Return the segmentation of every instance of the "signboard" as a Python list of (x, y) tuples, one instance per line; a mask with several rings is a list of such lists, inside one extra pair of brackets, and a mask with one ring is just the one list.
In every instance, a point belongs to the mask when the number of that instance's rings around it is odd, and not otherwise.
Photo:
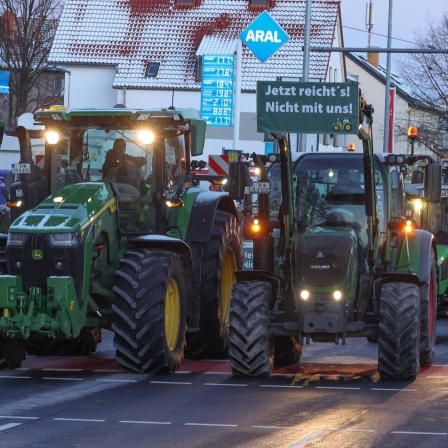
[(0, 70), (0, 93), (7, 94), (9, 94), (9, 86), (10, 72), (8, 72)]
[(233, 108), (235, 65), (235, 57), (232, 55), (202, 55), (202, 74), (201, 97), (201, 117), (208, 125), (215, 126), (233, 126)]
[(357, 82), (337, 83), (302, 82), (280, 81), (257, 81), (257, 132), (319, 133), (324, 134), (356, 134), (359, 121), (359, 90)]
[(208, 174), (213, 175), (227, 176), (229, 172), (229, 157), (226, 155), (210, 155), (209, 158), (209, 164), (208, 162), (209, 167)]
[(267, 11), (263, 11), (239, 36), (242, 41), (254, 54), (262, 63), (267, 59), (285, 43), (289, 38), (289, 36)]

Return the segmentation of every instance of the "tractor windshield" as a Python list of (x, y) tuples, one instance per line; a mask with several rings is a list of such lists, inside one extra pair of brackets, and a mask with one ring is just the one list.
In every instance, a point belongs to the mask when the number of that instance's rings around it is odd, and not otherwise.
[(309, 228), (325, 225), (343, 225), (352, 226), (356, 229), (363, 240), (367, 240), (366, 230), (367, 222), (365, 212), (364, 175), (362, 154), (328, 154), (316, 153), (303, 155), (297, 162), (294, 173), (295, 191), (295, 211), (298, 224), (299, 232), (304, 232)]
[[(152, 188), (164, 188), (169, 189), (177, 184), (185, 172), (185, 148), (183, 135), (155, 140), (150, 144), (143, 144), (136, 130), (117, 130), (89, 129), (84, 132), (82, 140), (78, 138), (71, 138), (60, 142), (57, 159), (58, 189), (66, 185), (86, 181), (101, 181), (130, 184), (142, 194)], [(158, 178), (155, 180), (153, 174)]]

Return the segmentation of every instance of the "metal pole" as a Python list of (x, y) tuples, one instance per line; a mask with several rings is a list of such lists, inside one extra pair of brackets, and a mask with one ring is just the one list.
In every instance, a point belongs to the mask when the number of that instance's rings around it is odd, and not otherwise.
[(233, 149), (239, 149), (239, 143), (240, 121), (240, 103), (241, 89), (242, 67), (242, 41), (237, 38), (236, 57), (235, 87), (234, 108), (234, 113), (233, 136)]
[[(306, 0), (305, 21), (304, 39), (303, 54), (302, 82), (309, 82), (309, 68), (310, 46), (310, 41), (311, 19), (311, 14), (312, 0)], [(298, 140), (297, 144), (299, 151), (306, 152), (306, 134), (298, 134)]]
[[(385, 104), (384, 127), (383, 151), (388, 152), (389, 129), (390, 117), (390, 82), (391, 60), (391, 54), (389, 51), (387, 54), (386, 73), (385, 96)], [(393, 0), (389, 0), (388, 30), (387, 44), (387, 48), (391, 50), (392, 22), (392, 14)]]

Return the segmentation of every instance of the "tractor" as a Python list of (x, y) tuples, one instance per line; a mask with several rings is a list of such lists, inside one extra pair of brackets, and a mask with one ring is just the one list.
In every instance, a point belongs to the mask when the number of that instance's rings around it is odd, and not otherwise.
[(438, 282), (438, 294), (437, 313), (439, 318), (448, 317), (448, 159), (441, 159), (442, 173), (442, 185), (440, 196), (432, 201), (425, 200), (425, 191), (428, 187), (425, 180), (425, 167), (429, 164), (435, 163), (433, 159), (429, 156), (418, 155), (409, 158), (408, 162), (406, 167), (408, 171), (406, 187), (406, 195), (408, 203), (408, 212), (419, 226), (421, 228), (433, 233), (436, 242), (437, 248)]
[[(373, 106), (363, 104), (357, 134), (363, 145), (362, 153), (350, 152), (322, 152), (302, 153), (293, 163), (287, 134), (272, 133), (280, 151), (268, 155), (268, 164), (261, 163), (262, 172), (259, 185), (254, 182), (247, 188), (247, 170), (241, 165), (230, 166), (229, 191), (232, 198), (244, 197), (244, 193), (256, 193), (260, 187), (253, 241), (253, 269), (238, 271), (231, 298), (229, 355), (233, 374), (237, 376), (269, 376), (276, 365), (299, 362), (304, 342), (346, 344), (346, 338), (361, 337), (378, 342), (378, 370), (382, 378), (401, 379), (416, 378), (422, 365), (431, 365), (435, 356), (437, 288), (436, 244), (432, 233), (417, 228), (405, 215), (405, 193), (402, 166), (405, 162), (405, 155), (374, 153), (371, 135), (373, 116)], [(425, 193), (430, 201), (440, 192), (440, 164), (428, 165), (426, 174), (430, 187)], [(280, 207), (273, 207), (271, 196), (273, 182), (281, 194)], [(348, 175), (343, 186), (341, 180), (343, 171)]]
[[(113, 331), (117, 361), (124, 370), (142, 373), (170, 373), (177, 370), (185, 356), (196, 358), (226, 356), (228, 344), (228, 323), (231, 291), (235, 280), (234, 272), (242, 267), (242, 247), (237, 211), (228, 193), (211, 192), (200, 187), (200, 178), (190, 170), (198, 162), (191, 158), (202, 154), (205, 138), (205, 124), (193, 109), (152, 109), (132, 110), (121, 107), (109, 109), (70, 109), (54, 106), (34, 112), (34, 120), (41, 130), (29, 130), (19, 126), (15, 132), (20, 142), (20, 162), (14, 167), (17, 179), (9, 188), (8, 202), (11, 212), (11, 224), (6, 235), (0, 236), (0, 368), (18, 368), (27, 354), (48, 356), (55, 355), (86, 355), (96, 350), (103, 330)], [(34, 164), (31, 153), (31, 138), (45, 138), (45, 154), (43, 171)], [(125, 157), (108, 157), (108, 153), (119, 138), (126, 143)], [(103, 164), (107, 156), (112, 162), (106, 171)]]

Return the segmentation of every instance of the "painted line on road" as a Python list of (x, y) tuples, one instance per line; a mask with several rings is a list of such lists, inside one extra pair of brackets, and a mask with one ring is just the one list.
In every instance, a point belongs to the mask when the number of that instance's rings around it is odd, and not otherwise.
[(0, 420), (1, 418), (6, 419), (20, 419), (33, 420), (37, 420), (41, 418), (39, 417), (28, 417), (10, 416), (0, 416)]
[(96, 373), (123, 373), (123, 370), (119, 369), (96, 369), (92, 371)]
[(329, 432), (330, 431), (324, 430), (318, 430), (320, 431), (315, 431), (305, 436), (301, 439), (296, 442), (295, 442), (287, 447), (290, 448), (300, 448), (304, 447), (311, 442), (321, 437)]
[(231, 376), (231, 373), (229, 372), (210, 371), (206, 371), (208, 372), (204, 372), (203, 374), (210, 375), (222, 375)]
[(82, 378), (77, 378), (69, 377), (65, 378), (55, 377), (42, 377), (42, 380), (51, 380), (68, 381), (84, 381), (84, 379)]
[(205, 386), (218, 386), (235, 387), (246, 387), (249, 385), (247, 384), (233, 384), (215, 383), (204, 383)]
[(82, 369), (76, 368), (78, 369), (72, 368), (44, 368), (40, 370), (42, 371), (51, 372), (78, 372), (83, 371), (86, 369)]
[(379, 391), (398, 392), (417, 392), (417, 389), (401, 389), (395, 388), (397, 389), (391, 388), (371, 388), (370, 390), (375, 391)]
[(31, 379), (31, 376), (24, 376), (6, 375), (2, 375), (1, 377), (0, 375), (0, 379)]
[(189, 382), (184, 382), (166, 381), (150, 381), (151, 384), (163, 384), (180, 385), (190, 385), (193, 383)]
[(446, 436), (448, 433), (444, 433), (428, 432), (420, 432), (402, 431), (391, 431), (391, 434), (396, 434), (415, 435), (435, 435)]
[(344, 390), (359, 390), (362, 388), (358, 387), (346, 387), (328, 386), (316, 386), (315, 389), (327, 389)]
[(281, 385), (261, 385), (258, 387), (269, 388), (282, 388), (299, 389), (303, 389), (304, 386), (299, 386)]
[(104, 422), (107, 420), (99, 419), (88, 419), (64, 418), (55, 418), (52, 420), (59, 421), (64, 421), (83, 422)]
[(225, 424), (218, 424), (200, 423), (185, 423), (184, 426), (198, 426), (217, 427), (236, 427), (239, 425)]
[(118, 382), (129, 383), (133, 383), (138, 382), (138, 380), (134, 380), (118, 379), (96, 379), (96, 381), (105, 382)]
[(257, 429), (283, 429), (300, 430), (300, 428), (293, 427), (275, 426), (267, 426), (255, 425), (251, 427)]
[(160, 425), (170, 425), (173, 423), (171, 422), (164, 422), (146, 421), (131, 421), (124, 420), (118, 422), (120, 423), (139, 424), (143, 424)]
[(0, 426), (0, 431), (6, 430), (11, 428), (14, 427), (21, 425), (23, 423), (10, 423), (8, 424), (7, 424)]

